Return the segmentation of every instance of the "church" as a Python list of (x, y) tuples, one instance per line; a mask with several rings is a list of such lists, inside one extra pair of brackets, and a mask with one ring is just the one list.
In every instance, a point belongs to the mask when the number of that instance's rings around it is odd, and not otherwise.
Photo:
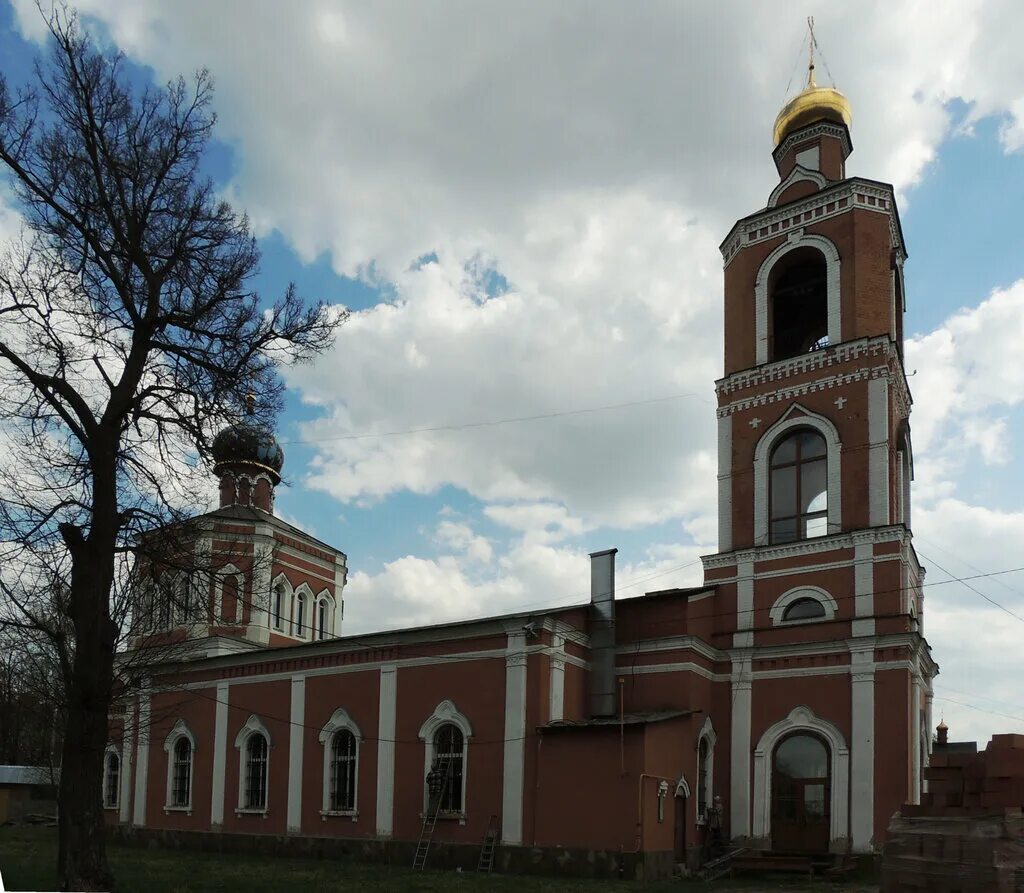
[(775, 122), (773, 159), (779, 176), (763, 208), (737, 221), (724, 240), (724, 375), (717, 383), (719, 552), (703, 557), (704, 585), (616, 599), (614, 549), (592, 553), (589, 603), (353, 637), (344, 635), (345, 554), (274, 516), (274, 494), (285, 457), (271, 433), (243, 423), (223, 431), (214, 444), (221, 507), (195, 520), (196, 548), (212, 561), (214, 579), (198, 595), (205, 621), (153, 608), (150, 634), (174, 645), (114, 723), (105, 761), (103, 793), (108, 821), (121, 833), (211, 847), (274, 837), (274, 851), (392, 853), (429, 867), (445, 856), (473, 868), (603, 871), (652, 878), (699, 866), (715, 845), (778, 853), (867, 854), (881, 849), (893, 813), (919, 800), (930, 750), (932, 682), (938, 670), (924, 636), (923, 573), (911, 544), (911, 397), (903, 359), (905, 246), (892, 185), (844, 173), (851, 147), (851, 105), (835, 88), (816, 86), (812, 67), (807, 87), (781, 110)]

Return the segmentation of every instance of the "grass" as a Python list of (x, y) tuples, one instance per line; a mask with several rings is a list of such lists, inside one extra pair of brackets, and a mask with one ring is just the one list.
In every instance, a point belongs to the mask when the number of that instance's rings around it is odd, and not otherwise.
[[(356, 891), (400, 893), (404, 891), (459, 893), (466, 891), (522, 891), (528, 893), (575, 891), (579, 893), (667, 893), (671, 891), (800, 891), (804, 893), (873, 893), (878, 888), (870, 885), (841, 885), (797, 879), (754, 879), (717, 882), (709, 885), (701, 881), (634, 882), (493, 875), (446, 871), (413, 872), (407, 867), (354, 862), (316, 861), (111, 846), (107, 852), (120, 891), (152, 893), (266, 893)], [(0, 871), (6, 891), (56, 891), (56, 830), (7, 826), (0, 828)]]

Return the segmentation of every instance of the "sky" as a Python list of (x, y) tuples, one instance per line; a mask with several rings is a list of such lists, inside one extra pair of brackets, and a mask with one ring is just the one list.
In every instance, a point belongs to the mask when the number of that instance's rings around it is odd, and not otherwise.
[[(817, 72), (851, 98), (854, 114), (848, 171), (896, 186), (907, 245), (907, 366), (914, 398), (914, 546), (927, 569), (924, 629), (940, 667), (934, 708), (959, 740), (1024, 729), (1020, 643), (1024, 627), (1024, 573), (994, 573), (1024, 566), (1024, 483), (1017, 472), (1024, 443), (1024, 226), (1024, 59), (1013, 37), (1024, 30), (1024, 5), (990, 0), (781, 4), (645, 0), (641, 5), (573, 0), (500, 4), (484, 0), (377, 4), (246, 0), (82, 0), (78, 7), (98, 40), (124, 51), (140, 84), (209, 68), (216, 80), (217, 138), (205, 165), (226, 198), (248, 213), (264, 254), (257, 285), (269, 301), (293, 281), (302, 295), (352, 310), (331, 351), (311, 365), (287, 370), (288, 399), (277, 433), (287, 455), (277, 513), (348, 553), (347, 634), (587, 600), (587, 552), (618, 546), (619, 596), (701, 582), (700, 555), (717, 551), (714, 380), (722, 374), (722, 261), (717, 247), (735, 220), (763, 207), (777, 179), (770, 153), (773, 117), (804, 79), (805, 14), (813, 14), (824, 59)], [(0, 0), (0, 65), (12, 82), (29, 77), (44, 29), (33, 0)]]

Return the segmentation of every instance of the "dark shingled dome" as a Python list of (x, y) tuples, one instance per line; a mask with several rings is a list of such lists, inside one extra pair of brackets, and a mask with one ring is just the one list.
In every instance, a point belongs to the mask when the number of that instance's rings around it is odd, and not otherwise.
[(275, 485), (279, 482), (284, 460), (283, 450), (272, 433), (245, 423), (240, 423), (224, 429), (216, 435), (212, 447), (215, 471), (220, 471), (223, 467), (238, 464), (251, 464), (259, 466), (270, 473)]

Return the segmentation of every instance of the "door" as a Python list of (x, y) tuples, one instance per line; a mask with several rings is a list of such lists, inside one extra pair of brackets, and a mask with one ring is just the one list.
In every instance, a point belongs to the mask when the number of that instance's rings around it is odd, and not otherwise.
[(828, 750), (824, 742), (814, 734), (796, 733), (785, 738), (776, 746), (773, 756), (771, 823), (772, 846), (775, 851), (790, 852), (827, 852), (830, 838), (830, 767)]

